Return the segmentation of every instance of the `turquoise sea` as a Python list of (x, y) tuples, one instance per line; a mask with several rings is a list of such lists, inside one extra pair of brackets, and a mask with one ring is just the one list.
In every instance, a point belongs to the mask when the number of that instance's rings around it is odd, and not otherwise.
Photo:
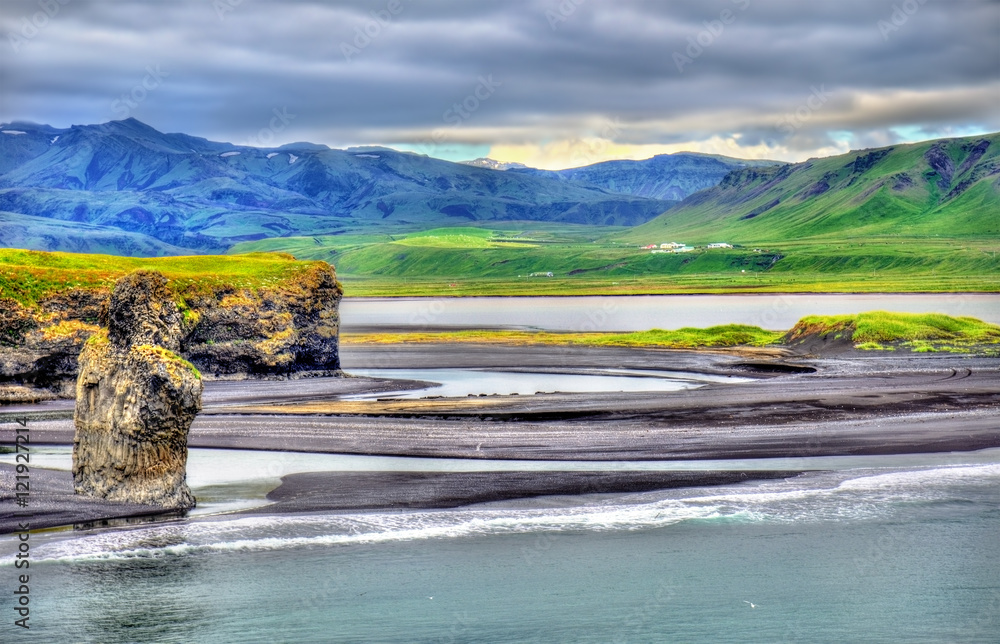
[[(267, 516), (212, 515), (129, 528), (32, 534), (31, 632), (15, 630), (11, 591), (0, 597), (5, 642), (1000, 642), (1000, 449), (968, 454), (867, 457), (863, 461), (795, 459), (799, 467), (825, 469), (784, 480), (634, 494), (552, 497), (443, 511)], [(7, 589), (15, 573), (11, 564), (15, 540), (0, 538), (0, 574)]]

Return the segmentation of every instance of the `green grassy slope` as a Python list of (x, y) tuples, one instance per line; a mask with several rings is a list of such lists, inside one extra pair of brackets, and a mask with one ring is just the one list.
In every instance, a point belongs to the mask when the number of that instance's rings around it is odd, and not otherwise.
[[(784, 166), (747, 168), (730, 173), (719, 186), (696, 194), (649, 223), (630, 229), (562, 225), (502, 224), (502, 229), (474, 226), (396, 235), (345, 235), (272, 239), (235, 245), (230, 252), (285, 251), (300, 257), (334, 262), (353, 295), (432, 295), (798, 291), (859, 292), (888, 291), (1000, 291), (1000, 134), (881, 148)], [(695, 252), (680, 254), (651, 252), (640, 247), (672, 240), (698, 246)], [(732, 243), (733, 249), (705, 249), (706, 244), (721, 241)]]
[[(236, 245), (231, 252), (285, 251), (303, 259), (321, 259), (335, 264), (349, 295), (437, 295), (607, 293), (795, 291), (1000, 291), (1000, 244), (995, 240), (869, 238), (864, 241), (838, 240), (796, 242), (706, 250), (682, 254), (652, 253), (635, 245), (606, 241), (609, 229), (548, 225), (544, 229), (526, 228), (499, 230), (471, 227), (432, 230), (408, 235), (348, 235), (270, 239)], [(554, 277), (540, 277), (550, 271)]]
[(90, 224), (0, 211), (0, 246), (10, 248), (52, 249), (57, 248), (69, 252), (151, 257), (169, 255), (183, 255), (190, 251), (168, 244), (148, 235), (123, 231), (117, 228)]
[(697, 193), (662, 215), (616, 238), (634, 243), (676, 240), (688, 243), (708, 243), (714, 241), (749, 244), (832, 239), (864, 239), (872, 236), (922, 238), (1000, 238), (1000, 132), (990, 135), (932, 141), (862, 151), (775, 168), (749, 168), (730, 173), (718, 187)]
[(301, 237), (263, 240), (235, 245), (230, 252), (255, 252), (278, 249), (302, 258), (322, 259), (335, 263), (341, 275), (408, 278), (477, 279), (481, 278), (504, 279), (526, 278), (533, 273), (553, 273), (560, 277), (582, 277), (588, 275), (623, 278), (646, 275), (710, 273), (725, 271), (762, 270), (773, 264), (774, 256), (766, 253), (724, 252), (680, 254), (652, 254), (629, 245), (599, 242), (595, 238), (607, 233), (607, 229), (588, 227), (550, 227), (546, 230), (459, 228), (436, 229), (409, 235)]
[(171, 287), (178, 291), (223, 286), (235, 289), (279, 286), (284, 283), (294, 283), (297, 278), (315, 265), (314, 261), (298, 261), (286, 254), (268, 253), (228, 256), (190, 256), (159, 258), (138, 258), (103, 255), (0, 249), (0, 299), (8, 298), (29, 306), (48, 296), (75, 289), (92, 290), (108, 290), (119, 277), (135, 270), (144, 269), (159, 271), (171, 280)]

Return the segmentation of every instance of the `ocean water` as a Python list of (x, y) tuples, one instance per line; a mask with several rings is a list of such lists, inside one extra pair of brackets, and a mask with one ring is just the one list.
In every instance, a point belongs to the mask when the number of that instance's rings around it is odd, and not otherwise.
[[(11, 593), (0, 596), (3, 642), (933, 642), (997, 642), (1000, 631), (1000, 449), (982, 453), (866, 460), (862, 466), (812, 472), (785, 480), (635, 494), (552, 497), (444, 511), (266, 516), (224, 515), (160, 523), (137, 528), (55, 532), (31, 535), (31, 633), (14, 631)], [(0, 540), (0, 579), (12, 579), (12, 538)]]

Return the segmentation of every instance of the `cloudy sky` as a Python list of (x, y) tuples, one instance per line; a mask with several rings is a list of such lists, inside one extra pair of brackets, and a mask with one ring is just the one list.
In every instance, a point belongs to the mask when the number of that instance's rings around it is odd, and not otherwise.
[(0, 121), (29, 120), (61, 127), (135, 117), (161, 130), (261, 146), (308, 140), (333, 146), (386, 145), (455, 160), (485, 156), (547, 168), (578, 166), (610, 158), (645, 158), (658, 153), (691, 150), (741, 157), (797, 160), (890, 143), (1000, 130), (1000, 0), (432, 0), (313, 1), (223, 0), (162, 1), (4, 0), (0, 4)]

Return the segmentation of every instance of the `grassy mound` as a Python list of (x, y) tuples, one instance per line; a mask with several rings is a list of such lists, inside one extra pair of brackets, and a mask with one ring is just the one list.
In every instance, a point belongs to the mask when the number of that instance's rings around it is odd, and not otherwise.
[(4, 249), (0, 249), (0, 299), (8, 298), (28, 307), (49, 296), (73, 290), (109, 290), (119, 277), (139, 269), (158, 270), (171, 280), (171, 288), (178, 292), (190, 293), (225, 286), (235, 289), (253, 289), (291, 284), (319, 262), (313, 261), (298, 261), (291, 255), (279, 253), (255, 253), (242, 255), (142, 258)]
[(812, 338), (821, 338), (850, 341), (859, 349), (888, 350), (902, 348), (917, 352), (934, 351), (965, 351), (980, 346), (1000, 344), (1000, 326), (987, 323), (971, 317), (954, 317), (942, 314), (917, 314), (874, 311), (853, 315), (831, 316), (809, 316), (802, 319), (783, 337), (786, 344), (802, 343)]
[(731, 324), (700, 329), (687, 327), (672, 331), (668, 330), (654, 329), (647, 331), (611, 335), (602, 333), (600, 337), (585, 340), (582, 344), (594, 344), (603, 346), (652, 347), (681, 348), (755, 346), (766, 346), (776, 343), (784, 335), (780, 332), (768, 331), (755, 326)]

